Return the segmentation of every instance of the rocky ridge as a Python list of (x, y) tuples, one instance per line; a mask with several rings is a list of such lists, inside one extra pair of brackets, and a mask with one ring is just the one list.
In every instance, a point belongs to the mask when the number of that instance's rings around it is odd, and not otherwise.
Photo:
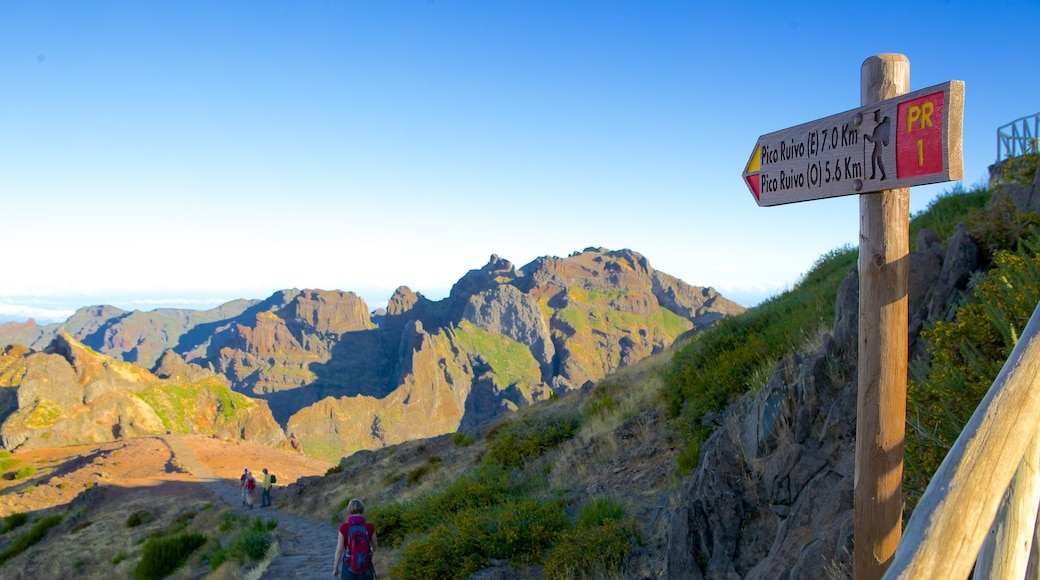
[(385, 313), (373, 315), (363, 300), (351, 292), (316, 290), (284, 290), (263, 301), (239, 300), (205, 312), (170, 310), (128, 313), (108, 306), (83, 308), (61, 326), (0, 325), (0, 342), (22, 343), (38, 351), (50, 348), (49, 338), (61, 332), (116, 361), (152, 365), (157, 376), (187, 380), (220, 380), (223, 376), (234, 391), (267, 402), (275, 419), (306, 453), (332, 460), (356, 451), (465, 429), (548, 396), (579, 387), (663, 349), (685, 332), (695, 331), (744, 309), (709, 288), (695, 287), (653, 269), (646, 258), (633, 251), (589, 248), (565, 258), (542, 257), (519, 269), (494, 254), (485, 266), (464, 274), (444, 300), (432, 301), (403, 286), (389, 300)]

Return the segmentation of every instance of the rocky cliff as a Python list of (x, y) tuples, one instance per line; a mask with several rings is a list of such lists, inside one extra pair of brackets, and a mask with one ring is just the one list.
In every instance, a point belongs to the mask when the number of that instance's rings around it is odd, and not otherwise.
[[(837, 296), (834, 326), (814, 350), (782, 359), (764, 389), (747, 396), (721, 414), (707, 418), (718, 428), (703, 446), (700, 465), (683, 485), (681, 505), (673, 512), (667, 559), (668, 578), (789, 578), (840, 577), (851, 573), (854, 516), (853, 505), (855, 458), (859, 282), (854, 268), (843, 281)], [(911, 366), (927, 355), (920, 333), (930, 321), (946, 320), (957, 307), (969, 285), (972, 273), (983, 265), (983, 250), (960, 223), (945, 244), (931, 230), (922, 230), (915, 239), (911, 256), (909, 290), (909, 349)], [(1019, 211), (1035, 211), (1036, 205), (1019, 205)]]

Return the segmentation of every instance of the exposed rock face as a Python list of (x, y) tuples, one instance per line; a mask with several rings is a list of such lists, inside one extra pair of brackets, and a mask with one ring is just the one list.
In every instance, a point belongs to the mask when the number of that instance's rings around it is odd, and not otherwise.
[(305, 290), (291, 301), (284, 310), (287, 325), (295, 327), (303, 331), (312, 331), (319, 335), (340, 335), (353, 331), (367, 330), (373, 328), (365, 302), (352, 292), (309, 290)]
[(186, 382), (196, 382), (207, 379), (214, 379), (230, 386), (230, 382), (223, 376), (194, 364), (187, 364), (175, 351), (167, 350), (160, 357), (152, 371), (154, 375), (161, 379), (171, 379)]
[(466, 302), (461, 319), (470, 321), (476, 326), (492, 333), (505, 335), (515, 341), (526, 346), (542, 367), (542, 380), (547, 381), (551, 380), (552, 363), (555, 353), (548, 325), (540, 310), (536, 300), (511, 285), (501, 285), (472, 296)]
[[(838, 290), (834, 328), (814, 352), (784, 358), (765, 387), (712, 419), (719, 427), (703, 446), (700, 465), (684, 484), (682, 504), (673, 512), (667, 567), (669, 578), (793, 578), (832, 577), (836, 570), (850, 571), (853, 548), (853, 499), (857, 388), (856, 373), (846, 376), (840, 369), (855, 369), (858, 345), (858, 274), (853, 268)], [(947, 317), (967, 286), (970, 272), (977, 266), (978, 248), (960, 228), (944, 249), (933, 232), (921, 231), (911, 258), (909, 297), (911, 358), (923, 354), (923, 345), (916, 345), (925, 320)]]
[[(279, 292), (262, 302), (240, 300), (207, 312), (160, 310), (145, 314), (106, 307), (81, 308), (67, 323), (41, 333), (66, 331), (70, 337), (119, 360), (148, 365), (164, 380), (217, 381), (207, 370), (226, 377), (235, 391), (267, 400), (275, 418), (307, 451), (335, 461), (344, 454), (469, 427), (562, 390), (576, 388), (667, 347), (680, 335), (744, 310), (709, 288), (697, 288), (652, 268), (646, 258), (633, 251), (590, 248), (566, 258), (541, 257), (519, 270), (507, 260), (493, 254), (486, 265), (465, 274), (453, 287), (447, 298), (434, 302), (405, 287), (397, 288), (384, 313), (373, 319), (365, 302), (351, 292), (294, 289)], [(131, 389), (113, 376), (89, 382), (92, 395)], [(7, 333), (32, 336), (33, 328), (22, 326)], [(75, 389), (66, 394), (70, 402), (80, 396)]]
[[(449, 334), (428, 335), (417, 324), (415, 331), (420, 338), (413, 356), (413, 372), (405, 376), (400, 386), (383, 399), (362, 395), (337, 399), (327, 398), (296, 413), (289, 419), (287, 429), (300, 439), (305, 453), (330, 456), (348, 456), (358, 450), (378, 448), (405, 441), (426, 437), (431, 433), (450, 433), (456, 430), (463, 415), (471, 384), (471, 373), (464, 356), (460, 360), (444, 355), (452, 350)], [(321, 449), (332, 449), (333, 453), (322, 453)]]
[[(175, 380), (164, 380), (135, 365), (93, 352), (67, 334), (58, 335), (45, 352), (7, 348), (0, 355), (0, 375), (6, 378), (3, 388), (7, 402), (0, 417), (0, 441), (5, 449), (28, 449), (113, 440), (119, 438), (164, 433), (168, 431), (207, 433), (235, 439), (241, 438), (270, 445), (280, 445), (284, 440), (284, 435), (264, 402), (254, 401), (230, 391), (213, 373), (192, 368), (180, 361), (181, 370), (199, 377), (192, 381), (179, 374)], [(165, 368), (176, 368), (179, 364), (167, 357)]]

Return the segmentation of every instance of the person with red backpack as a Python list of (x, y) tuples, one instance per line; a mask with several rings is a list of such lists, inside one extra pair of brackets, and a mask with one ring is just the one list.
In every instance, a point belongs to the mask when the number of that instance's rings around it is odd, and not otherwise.
[(243, 477), (243, 490), (245, 495), (245, 499), (248, 509), (253, 509), (253, 496), (256, 485), (256, 481), (251, 473), (247, 469)]
[(334, 564), (333, 577), (339, 580), (375, 580), (375, 572), (372, 556), (377, 546), (376, 539), (376, 533), (374, 525), (366, 521), (363, 515), (364, 505), (360, 499), (352, 499), (347, 506), (348, 520), (341, 524), (339, 528)]

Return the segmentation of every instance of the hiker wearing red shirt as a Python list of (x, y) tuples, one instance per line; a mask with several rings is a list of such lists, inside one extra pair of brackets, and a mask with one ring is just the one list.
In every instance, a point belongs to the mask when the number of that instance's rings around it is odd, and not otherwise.
[(253, 494), (256, 486), (256, 482), (250, 471), (246, 468), (243, 474), (240, 478), (240, 485), (243, 497), (243, 505), (247, 505), (249, 509), (253, 509)]
[(377, 546), (375, 529), (374, 525), (366, 521), (363, 515), (364, 505), (360, 499), (352, 499), (348, 504), (347, 509), (348, 519), (339, 528), (334, 564), (333, 577), (339, 580), (375, 580), (375, 573), (372, 556)]

